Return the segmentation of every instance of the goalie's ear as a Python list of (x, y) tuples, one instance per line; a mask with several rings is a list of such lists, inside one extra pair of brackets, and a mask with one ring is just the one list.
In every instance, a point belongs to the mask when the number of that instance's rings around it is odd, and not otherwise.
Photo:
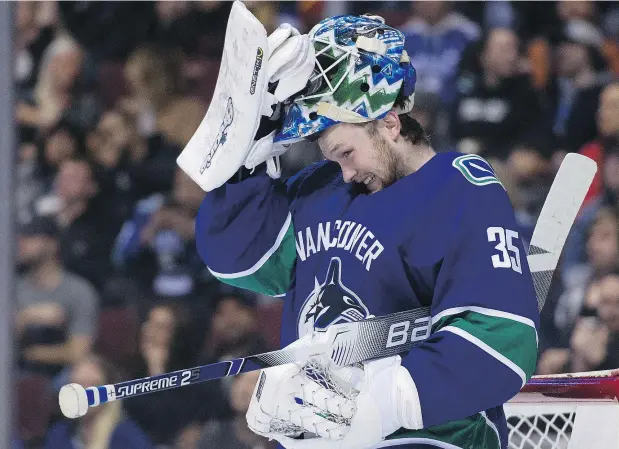
[(395, 111), (391, 110), (381, 119), (380, 118), (380, 123), (384, 137), (390, 141), (395, 142), (399, 137), (402, 126), (399, 117)]

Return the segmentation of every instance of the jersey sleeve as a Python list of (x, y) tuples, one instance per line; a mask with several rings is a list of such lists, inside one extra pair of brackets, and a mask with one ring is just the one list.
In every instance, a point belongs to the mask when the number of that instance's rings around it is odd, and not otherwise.
[(212, 274), (222, 282), (238, 287), (271, 296), (279, 296), (285, 294), (290, 285), (296, 254), (293, 226), (286, 183), (271, 179), (263, 169), (237, 183), (227, 183), (206, 195), (198, 213), (196, 221), (196, 241), (198, 253)]
[(448, 213), (440, 218), (448, 218), (449, 225), (433, 225), (433, 229), (441, 229), (444, 235), (428, 235), (438, 240), (442, 238), (445, 251), (435, 270), (435, 286), (432, 301), (432, 330), (429, 338), (403, 357), (403, 365), (408, 369), (418, 388), (425, 428), (465, 418), (503, 404), (518, 392), (534, 372), (537, 359), (537, 332), (539, 317), (532, 279), (512, 208), (506, 193), (500, 184), (478, 185), (463, 180), (454, 191)]

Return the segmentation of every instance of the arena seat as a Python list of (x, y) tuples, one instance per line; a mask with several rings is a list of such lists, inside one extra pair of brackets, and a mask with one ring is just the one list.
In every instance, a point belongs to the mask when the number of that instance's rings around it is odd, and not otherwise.
[(18, 437), (29, 446), (31, 444), (35, 444), (44, 440), (55, 405), (55, 400), (50, 379), (42, 374), (27, 374), (17, 380), (16, 385), (17, 408), (18, 408), (16, 419)]
[(116, 307), (104, 308), (100, 313), (98, 334), (96, 340), (95, 347), (97, 351), (115, 363), (124, 366), (131, 363), (138, 351), (139, 321), (138, 315), (136, 309), (130, 306)]

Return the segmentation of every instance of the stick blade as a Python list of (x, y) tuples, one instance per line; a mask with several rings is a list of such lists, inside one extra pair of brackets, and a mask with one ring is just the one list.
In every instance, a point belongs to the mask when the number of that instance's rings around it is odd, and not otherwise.
[(555, 178), (542, 209), (531, 240), (531, 255), (549, 253), (559, 255), (582, 204), (586, 194), (597, 171), (597, 164), (591, 158), (575, 153), (569, 153), (565, 158)]
[(568, 235), (582, 205), (583, 201), (597, 171), (597, 166), (596, 162), (585, 156), (575, 153), (569, 153), (565, 158), (558, 171), (541, 211), (531, 239), (528, 258), (530, 269), (534, 279), (534, 283), (540, 309), (543, 305), (555, 270)]

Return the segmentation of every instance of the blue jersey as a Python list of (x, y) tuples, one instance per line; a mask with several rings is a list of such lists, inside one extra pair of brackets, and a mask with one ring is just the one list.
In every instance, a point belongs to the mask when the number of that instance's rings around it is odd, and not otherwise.
[(389, 438), (400, 438), (401, 447), (506, 448), (507, 432), (502, 405), (519, 391), (536, 368), (538, 312), (530, 271), (509, 199), (490, 165), (479, 156), (439, 152), (416, 172), (369, 196), (357, 185), (344, 183), (338, 164), (326, 161), (309, 166), (286, 182), (272, 180), (262, 172), (235, 184), (226, 184), (206, 196), (196, 221), (196, 239), (200, 255), (214, 275), (224, 282), (285, 299), (281, 343), (285, 346), (315, 328), (431, 305), (432, 329), (429, 339), (402, 356), (402, 365), (408, 369), (419, 391), (424, 429), (416, 431), (401, 429)]

